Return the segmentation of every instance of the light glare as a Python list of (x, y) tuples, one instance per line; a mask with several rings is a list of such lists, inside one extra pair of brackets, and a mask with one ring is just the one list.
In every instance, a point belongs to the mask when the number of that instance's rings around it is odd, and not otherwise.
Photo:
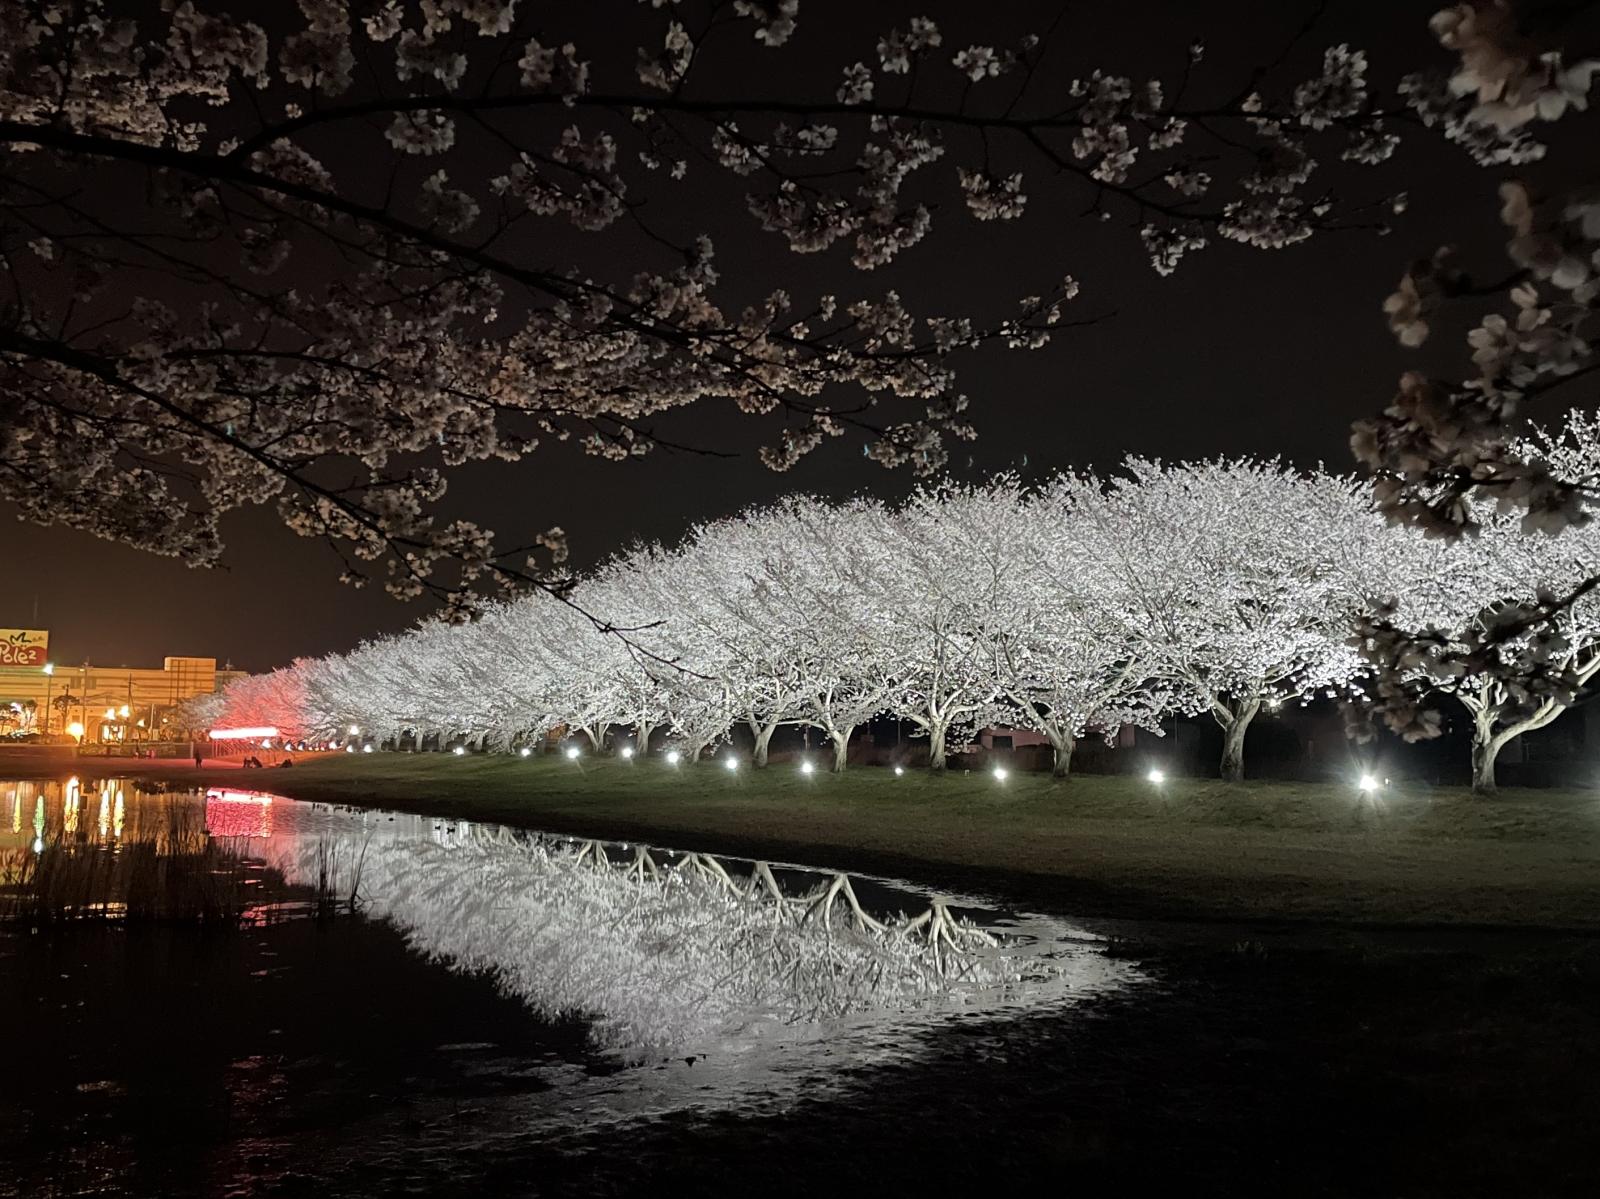
[(1159, 769), (1152, 769), (1147, 773), (1147, 778), (1150, 783), (1158, 786), (1164, 783), (1166, 777), (1163, 771)]
[(634, 749), (630, 746), (625, 746), (620, 750), (620, 755), (623, 759), (627, 760), (632, 758), (634, 754)]
[(1362, 774), (1358, 783), (1359, 790), (1365, 794), (1371, 794), (1380, 789), (1382, 784), (1373, 776), (1369, 774)]
[(531, 755), (531, 749), (527, 747), (522, 747), (519, 751), (519, 756), (526, 758)]
[(580, 749), (576, 746), (570, 746), (565, 751), (566, 757), (570, 760), (576, 760), (580, 755)]
[(666, 762), (670, 765), (677, 765), (680, 760), (680, 755), (678, 751), (672, 750), (667, 753), (666, 758)]
[(737, 770), (738, 764), (736, 758), (729, 757), (724, 759), (725, 768), (731, 771)]
[(800, 762), (800, 773), (808, 775), (812, 773), (814, 768), (812, 762), (808, 760)]
[(993, 774), (996, 779), (1003, 782), (1008, 776), (1008, 772), (1003, 766), (996, 766), (993, 770)]
[(466, 752), (464, 746), (458, 746), (460, 745), (454, 747), (452, 751), (455, 756), (464, 756)]

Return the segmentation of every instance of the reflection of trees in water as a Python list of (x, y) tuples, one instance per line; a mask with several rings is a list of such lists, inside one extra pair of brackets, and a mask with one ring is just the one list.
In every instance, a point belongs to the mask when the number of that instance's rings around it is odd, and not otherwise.
[(497, 829), (475, 829), (463, 838), (366, 842), (360, 833), (335, 833), (294, 843), (281, 867), (289, 879), (346, 891), (353, 883), (322, 878), (330, 859), (360, 870), (359, 891), (365, 910), (400, 927), (417, 950), (466, 970), (487, 971), (542, 1015), (586, 1015), (600, 1047), (628, 1051), (686, 1046), (768, 1025), (787, 1025), (1004, 998), (1065, 968), (1022, 942), (973, 926), (937, 899), (918, 915), (877, 916), (864, 909), (847, 875), (829, 874), (805, 894), (789, 894), (766, 863), (755, 863), (747, 877), (705, 854), (675, 855), (625, 845), (618, 861), (601, 843), (525, 838)]

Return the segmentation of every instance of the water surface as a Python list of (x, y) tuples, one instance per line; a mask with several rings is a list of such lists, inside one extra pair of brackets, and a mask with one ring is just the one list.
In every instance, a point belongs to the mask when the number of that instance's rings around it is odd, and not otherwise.
[(575, 1178), (618, 1145), (651, 1143), (652, 1170), (686, 1150), (678, 1130), (760, 1120), (822, 1103), (870, 1109), (883, 1078), (914, 1069), (957, 1038), (1034, 1018), (1065, 1019), (1082, 1002), (1139, 984), (1135, 969), (1107, 955), (1099, 938), (1059, 918), (1007, 911), (978, 897), (929, 895), (912, 884), (779, 863), (754, 863), (667, 848), (541, 836), (494, 826), (316, 804), (245, 791), (153, 792), (127, 780), (0, 784), (0, 1011), (11, 1024), (0, 1126), (0, 1194), (360, 1194), (395, 1187), (464, 1192), (520, 1161)]

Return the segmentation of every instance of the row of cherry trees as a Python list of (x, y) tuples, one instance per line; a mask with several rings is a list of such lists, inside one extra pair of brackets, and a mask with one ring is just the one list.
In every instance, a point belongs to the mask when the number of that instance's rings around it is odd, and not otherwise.
[[(1555, 536), (1523, 530), (1517, 516), (1480, 511), (1476, 537), (1433, 540), (1373, 513), (1369, 492), (1353, 478), (1247, 460), (1171, 465), (1131, 458), (1114, 478), (1066, 474), (1033, 486), (1004, 475), (986, 484), (925, 487), (897, 508), (866, 498), (832, 504), (803, 496), (696, 527), (678, 546), (643, 545), (608, 562), (563, 600), (541, 593), (496, 604), (468, 625), (433, 624), (232, 685), (206, 716), (223, 724), (273, 724), (294, 737), (341, 735), (351, 724), (379, 739), (438, 734), (510, 749), (564, 727), (602, 750), (620, 727), (641, 752), (663, 731), (691, 762), (743, 725), (759, 768), (778, 728), (805, 725), (820, 731), (841, 771), (852, 732), (879, 713), (910, 722), (927, 741), (932, 768), (943, 769), (951, 742), (992, 722), (1037, 730), (1053, 746), (1055, 774), (1067, 776), (1077, 740), (1132, 725), (1158, 731), (1164, 716), (1208, 713), (1223, 730), (1222, 776), (1242, 778), (1246, 733), (1261, 710), (1320, 697), (1346, 698), (1357, 713), (1395, 686), (1460, 702), (1475, 722), (1475, 784), (1492, 788), (1495, 755), (1516, 735), (1553, 721), (1576, 697), (1552, 682), (1531, 690), (1528, 661), (1552, 661), (1585, 680), (1600, 669), (1600, 604), (1586, 599), (1565, 610), (1559, 626), (1506, 641), (1503, 672), (1469, 672), (1451, 655), (1453, 629), (1490, 626), (1539, 596), (1587, 577), (1600, 561), (1600, 533), (1582, 524)], [(1400, 673), (1373, 670), (1365, 631), (1379, 624), (1413, 631), (1412, 650)], [(1600, 422), (1580, 418), (1541, 446), (1549, 456), (1595, 456)], [(1408, 736), (1437, 733), (1440, 713), (1422, 702)]]

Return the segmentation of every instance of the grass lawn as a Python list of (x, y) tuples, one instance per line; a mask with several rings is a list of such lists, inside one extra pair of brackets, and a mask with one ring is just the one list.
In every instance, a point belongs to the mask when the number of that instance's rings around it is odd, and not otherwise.
[(468, 819), (902, 876), (949, 889), (989, 890), (1085, 916), (1186, 920), (1273, 919), (1379, 925), (1503, 925), (1600, 929), (1600, 791), (1508, 790), (1488, 801), (1458, 789), (1397, 786), (1374, 798), (1327, 784), (1174, 780), (1158, 788), (1139, 777), (1080, 776), (1062, 784), (1042, 775), (894, 774), (882, 767), (804, 776), (788, 763), (730, 773), (714, 762), (675, 769), (653, 761), (383, 754), (303, 758), (290, 770), (253, 774), (150, 765), (138, 772), (238, 786), (244, 783), (303, 799), (378, 806)]

